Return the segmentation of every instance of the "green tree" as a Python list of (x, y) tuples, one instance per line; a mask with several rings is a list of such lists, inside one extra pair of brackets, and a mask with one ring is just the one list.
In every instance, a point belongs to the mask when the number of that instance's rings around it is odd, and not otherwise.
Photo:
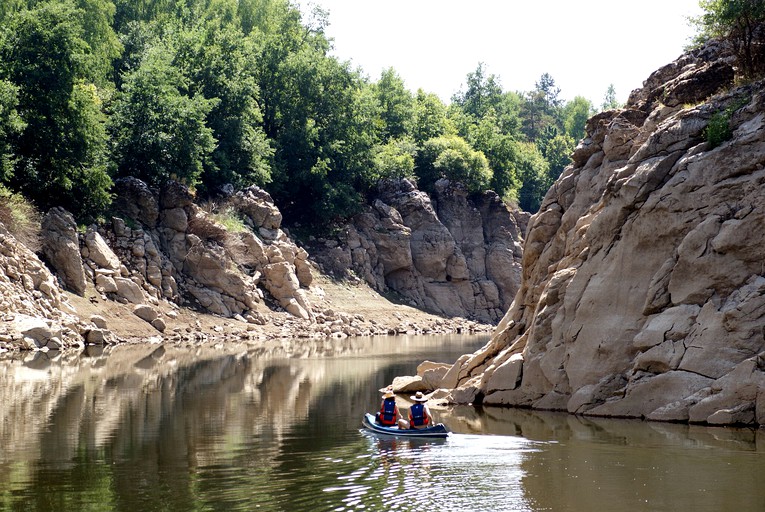
[(380, 80), (376, 83), (375, 88), (380, 106), (381, 130), (381, 137), (384, 142), (392, 138), (401, 138), (411, 133), (414, 121), (414, 98), (405, 85), (404, 81), (391, 67), (382, 72)]
[(203, 159), (204, 170), (201, 178), (202, 192), (215, 193), (223, 184), (233, 184), (237, 189), (253, 184), (264, 185), (271, 180), (270, 159), (274, 153), (262, 128), (263, 117), (258, 104), (259, 91), (254, 74), (256, 54), (249, 39), (233, 24), (221, 24), (217, 19), (183, 32), (176, 63), (189, 78), (189, 87), (191, 94), (198, 94), (214, 101), (206, 120), (206, 126), (210, 128), (217, 143), (209, 159)]
[(106, 134), (101, 106), (101, 94), (93, 83), (94, 55), (85, 38), (85, 12), (69, 1), (40, 3), (33, 9), (20, 11), (10, 16), (0, 42), (0, 65), (3, 77), (18, 88), (18, 111), (26, 127), (17, 139), (15, 168), (9, 183), (12, 188), (23, 193), (44, 209), (57, 205), (64, 206), (75, 214), (94, 215), (109, 202), (108, 190), (111, 184), (105, 165)]
[(13, 166), (16, 160), (15, 149), (15, 143), (16, 139), (23, 131), (25, 125), (18, 113), (16, 109), (18, 102), (18, 88), (8, 81), (0, 80), (0, 184), (7, 183), (13, 173)]
[(549, 165), (535, 144), (526, 142), (520, 142), (516, 144), (517, 156), (516, 162), (518, 175), (522, 183), (519, 193), (519, 207), (528, 212), (534, 212), (538, 211), (543, 198), (549, 187)]
[(206, 99), (201, 94), (187, 95), (188, 83), (180, 70), (172, 65), (174, 50), (163, 43), (148, 51), (138, 67), (125, 76), (122, 89), (116, 97), (109, 126), (112, 136), (114, 161), (117, 176), (134, 176), (154, 185), (161, 184), (170, 179), (176, 179), (191, 186), (197, 184), (206, 162), (211, 156), (216, 144), (212, 131), (205, 123), (205, 118), (219, 101)]
[(546, 72), (535, 85), (535, 89), (527, 93), (521, 110), (522, 130), (529, 140), (534, 141), (543, 136), (549, 138), (557, 133), (557, 129), (562, 127), (561, 101), (559, 97), (560, 90), (555, 84), (554, 79)]
[(415, 96), (413, 127), (412, 133), (415, 141), (419, 146), (427, 140), (445, 135), (452, 135), (456, 134), (456, 130), (447, 114), (447, 107), (439, 97), (433, 93), (427, 93), (420, 88)]
[(566, 134), (557, 135), (546, 142), (541, 152), (548, 165), (547, 174), (542, 187), (546, 191), (560, 175), (565, 168), (571, 163), (571, 156), (576, 146), (575, 140), (570, 136)]
[(265, 132), (272, 141), (274, 149), (273, 181), (269, 188), (287, 220), (315, 223), (328, 222), (355, 212), (361, 204), (362, 196), (375, 175), (374, 148), (380, 143), (379, 134), (380, 105), (371, 89), (358, 72), (350, 69), (350, 65), (328, 55), (329, 43), (322, 31), (323, 23), (314, 21), (310, 28), (302, 25), (299, 12), (285, 0), (280, 2), (263, 0), (263, 4), (273, 12), (268, 19), (256, 19), (249, 36), (261, 51), (257, 60), (256, 78), (260, 88)]
[(604, 96), (604, 100), (601, 106), (602, 111), (621, 108), (622, 106), (617, 100), (615, 88), (613, 84), (609, 84), (608, 88)]
[(28, 8), (28, 0), (3, 0), (0, 4), (0, 25), (5, 25), (10, 18), (15, 14), (22, 10)]
[(121, 55), (122, 47), (117, 35), (113, 28), (114, 17), (116, 10), (114, 3), (108, 0), (76, 0), (76, 4), (82, 13), (83, 38), (88, 44), (90, 51), (90, 66), (89, 75), (91, 80), (101, 88), (112, 88), (112, 74), (113, 62)]
[(582, 96), (577, 96), (571, 101), (566, 103), (563, 109), (564, 125), (565, 133), (576, 141), (583, 139), (586, 136), (585, 131), (586, 122), (594, 113), (594, 109), (591, 102)]
[(466, 82), (466, 91), (461, 90), (453, 96), (452, 102), (460, 106), (463, 112), (476, 118), (481, 118), (491, 109), (497, 110), (497, 106), (502, 97), (502, 89), (498, 79), (494, 74), (487, 76), (484, 67), (484, 63), (479, 63), (475, 71), (467, 75)]
[(723, 38), (731, 42), (742, 72), (745, 77), (754, 77), (765, 70), (765, 37), (758, 28), (765, 19), (765, 0), (701, 0), (699, 4), (703, 10), (703, 14), (690, 20), (697, 28), (696, 42), (700, 43), (710, 38)]
[(492, 173), (490, 184), (491, 188), (504, 199), (510, 202), (517, 202), (517, 194), (520, 184), (516, 171), (516, 161), (517, 155), (515, 139), (512, 135), (503, 132), (493, 110), (481, 119), (476, 123), (468, 125), (465, 136), (474, 149), (483, 153), (488, 160)]
[(417, 153), (417, 148), (413, 141), (406, 139), (391, 139), (385, 144), (376, 146), (374, 150), (374, 158), (375, 176), (369, 181), (374, 181), (387, 178), (397, 178), (414, 177), (415, 161), (415, 156)]
[(467, 141), (455, 135), (432, 138), (424, 143), (418, 155), (416, 172), (419, 186), (426, 191), (432, 192), (435, 182), (439, 179), (443, 178), (464, 183), (470, 192), (479, 192), (487, 189), (492, 176), (488, 161), (483, 153), (473, 149)]

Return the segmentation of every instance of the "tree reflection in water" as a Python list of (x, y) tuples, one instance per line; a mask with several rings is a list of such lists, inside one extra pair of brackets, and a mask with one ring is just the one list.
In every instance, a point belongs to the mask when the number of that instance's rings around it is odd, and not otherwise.
[(486, 339), (454, 336), (301, 342), (296, 346), (276, 341), (257, 346), (127, 346), (84, 353), (14, 355), (0, 361), (0, 510), (349, 510), (358, 508), (410, 510), (427, 506), (441, 510), (675, 510), (692, 506), (697, 510), (758, 510), (765, 497), (759, 478), (765, 473), (762, 433), (756, 431), (577, 417), (559, 413), (536, 413), (529, 410), (461, 407), (433, 409), (435, 416), (456, 434), (445, 440), (382, 439), (360, 433), (361, 414), (378, 406), (379, 389), (397, 375), (412, 374), (422, 360), (450, 361), (479, 347)]

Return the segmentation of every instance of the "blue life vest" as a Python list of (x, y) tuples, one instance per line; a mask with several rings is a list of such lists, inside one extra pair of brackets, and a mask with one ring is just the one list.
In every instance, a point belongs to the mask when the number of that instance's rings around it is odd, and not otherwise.
[(380, 424), (387, 425), (397, 425), (397, 411), (395, 397), (392, 398), (384, 399), (381, 405), (381, 409), (378, 416)]
[(416, 403), (411, 406), (409, 412), (410, 420), (412, 426), (422, 426), (427, 425), (428, 421), (427, 417), (425, 416), (424, 405), (423, 403)]

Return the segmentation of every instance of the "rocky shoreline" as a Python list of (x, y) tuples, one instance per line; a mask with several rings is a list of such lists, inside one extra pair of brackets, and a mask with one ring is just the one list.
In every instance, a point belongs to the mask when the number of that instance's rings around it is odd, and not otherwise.
[[(393, 206), (378, 206), (400, 221), (392, 226), (397, 244), (365, 242), (366, 262), (372, 253), (380, 265), (369, 280), (354, 278), (353, 261), (340, 258), (331, 267), (334, 276), (325, 275), (318, 264), (281, 229), (281, 215), (266, 191), (253, 187), (230, 196), (223, 207), (201, 207), (187, 188), (172, 182), (161, 190), (153, 190), (140, 181), (130, 178), (116, 182), (115, 214), (109, 221), (82, 229), (68, 212), (55, 207), (42, 217), (42, 259), (0, 226), (0, 352), (23, 350), (63, 350), (91, 345), (126, 343), (226, 343), (250, 340), (328, 338), (413, 334), (488, 333), (494, 328), (490, 316), (474, 308), (488, 305), (482, 290), (499, 299), (498, 285), (507, 296), (513, 280), (496, 285), (482, 272), (471, 276), (465, 264), (477, 257), (462, 258), (459, 246), (439, 221), (425, 195), (418, 192), (418, 207), (425, 208), (428, 221), (409, 227)], [(417, 249), (416, 241), (437, 230), (444, 248), (463, 269), (460, 280), (436, 274), (426, 278), (416, 270), (430, 265), (434, 253)], [(507, 234), (490, 239), (492, 257), (480, 252), (476, 256), (490, 262), (497, 254), (509, 261), (519, 260), (519, 232), (511, 212), (502, 208), (492, 228)], [(439, 301), (455, 295), (448, 290), (466, 290), (470, 300), (458, 301), (450, 316), (429, 296), (428, 287), (446, 292)], [(344, 242), (329, 243), (325, 238), (317, 250), (325, 266)], [(242, 224), (233, 230), (222, 223), (221, 211)], [(405, 273), (413, 276), (400, 291), (395, 288)], [(380, 261), (406, 261), (388, 270)], [(470, 265), (485, 269), (483, 262)]]
[[(573, 154), (573, 162), (548, 192), (539, 211), (531, 219), (524, 246), (522, 282), (513, 304), (484, 349), (461, 357), (434, 386), (444, 401), (565, 411), (579, 415), (632, 418), (717, 425), (765, 425), (765, 275), (762, 264), (765, 254), (765, 81), (736, 84), (731, 49), (714, 40), (653, 73), (623, 108), (600, 113), (588, 121), (586, 137)], [(713, 120), (723, 118), (730, 135), (712, 144), (708, 130)]]

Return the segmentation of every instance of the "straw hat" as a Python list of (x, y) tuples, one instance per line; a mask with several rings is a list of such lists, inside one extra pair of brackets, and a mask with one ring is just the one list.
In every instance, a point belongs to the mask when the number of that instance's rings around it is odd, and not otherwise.
[(383, 395), (383, 399), (391, 398), (395, 397), (392, 386), (388, 386), (384, 388), (381, 388), (379, 391), (384, 394)]
[(422, 392), (418, 391), (414, 396), (410, 396), (410, 399), (414, 401), (420, 402), (424, 402), (428, 401), (428, 398), (424, 396)]

